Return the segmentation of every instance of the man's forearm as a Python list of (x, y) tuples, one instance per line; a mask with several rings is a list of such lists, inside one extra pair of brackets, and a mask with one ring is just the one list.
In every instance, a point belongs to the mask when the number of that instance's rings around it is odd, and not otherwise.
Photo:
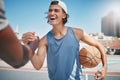
[(27, 45), (22, 45), (23, 49), (23, 61), (22, 59), (21, 64), (15, 66), (13, 67), (18, 68), (25, 65), (32, 57), (34, 55), (35, 51), (38, 46), (38, 40), (31, 42)]

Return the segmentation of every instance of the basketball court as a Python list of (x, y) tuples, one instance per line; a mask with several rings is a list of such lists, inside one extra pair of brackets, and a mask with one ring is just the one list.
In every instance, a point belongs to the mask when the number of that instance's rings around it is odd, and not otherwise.
[[(48, 68), (44, 67), (40, 70), (39, 71), (35, 70), (28, 65), (22, 68), (18, 69), (14, 69), (9, 66), (4, 64), (3, 66), (0, 61), (0, 80), (49, 80), (48, 73), (47, 74), (47, 69)], [(120, 57), (119, 55), (115, 56), (108, 55), (108, 69), (107, 78), (106, 76), (105, 80), (120, 80)], [(88, 68), (83, 68), (83, 72), (85, 79), (86, 80), (94, 80), (94, 79), (93, 75), (96, 70), (101, 67), (101, 64), (99, 64), (96, 68), (86, 69)]]

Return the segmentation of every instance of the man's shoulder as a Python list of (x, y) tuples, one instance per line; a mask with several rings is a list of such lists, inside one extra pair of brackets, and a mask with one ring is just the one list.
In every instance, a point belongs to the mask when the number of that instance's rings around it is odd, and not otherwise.
[(79, 42), (79, 39), (80, 41), (83, 35), (83, 31), (84, 33), (83, 29), (74, 27), (73, 30), (73, 31), (75, 34)]
[(75, 33), (82, 32), (83, 32), (83, 29), (75, 27), (72, 27), (72, 28)]

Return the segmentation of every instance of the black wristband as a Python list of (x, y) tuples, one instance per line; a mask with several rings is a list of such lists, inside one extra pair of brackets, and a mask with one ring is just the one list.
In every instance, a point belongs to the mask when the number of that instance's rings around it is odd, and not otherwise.
[(30, 60), (29, 59), (29, 57), (28, 52), (29, 54), (27, 47), (23, 45), (22, 44), (23, 48), (23, 62), (26, 61)]
[(27, 47), (26, 47), (23, 45), (22, 44), (23, 50), (23, 59), (20, 64), (13, 66), (16, 68), (18, 68), (24, 66), (29, 60), (28, 50)]

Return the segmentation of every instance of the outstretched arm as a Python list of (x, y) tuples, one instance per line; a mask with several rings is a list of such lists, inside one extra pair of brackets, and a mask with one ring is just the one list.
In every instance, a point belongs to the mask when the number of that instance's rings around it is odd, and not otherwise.
[(3, 0), (0, 0), (0, 58), (10, 65), (16, 68), (20, 67), (24, 65), (28, 62), (29, 58), (29, 55), (30, 57), (32, 50), (34, 53), (35, 47), (31, 45), (34, 45), (36, 42), (37, 41), (33, 42), (27, 46), (23, 45), (21, 45), (21, 44), (17, 38), (14, 32), (11, 28), (7, 21), (5, 16), (4, 5)]
[(4, 29), (0, 31), (0, 58), (10, 65), (16, 68), (20, 67), (24, 65), (28, 62), (29, 58), (33, 51), (34, 52), (36, 48), (37, 47), (33, 48), (33, 44), (34, 45), (34, 47), (37, 42), (38, 41), (35, 41), (29, 44), (28, 46), (22, 45), (21, 44), (17, 38), (15, 34), (9, 25), (6, 25), (8, 26)]
[(36, 55), (35, 53), (31, 60), (32, 63), (35, 68), (35, 69), (39, 70), (42, 66), (44, 62), (46, 55), (47, 44), (46, 41), (46, 37), (44, 37), (40, 40), (37, 53)]
[[(44, 35), (44, 37), (40, 39), (38, 47), (38, 49), (37, 53), (33, 52), (34, 53), (36, 53), (32, 56), (34, 57), (31, 57), (31, 61), (33, 65), (35, 68), (35, 69), (39, 70), (42, 66), (44, 62), (46, 54), (46, 49), (47, 45), (46, 38)], [(34, 41), (36, 37), (34, 32), (26, 32), (28, 33), (24, 33), (22, 37), (22, 39), (25, 45), (26, 44), (27, 45), (29, 43), (31, 43), (31, 41)]]

